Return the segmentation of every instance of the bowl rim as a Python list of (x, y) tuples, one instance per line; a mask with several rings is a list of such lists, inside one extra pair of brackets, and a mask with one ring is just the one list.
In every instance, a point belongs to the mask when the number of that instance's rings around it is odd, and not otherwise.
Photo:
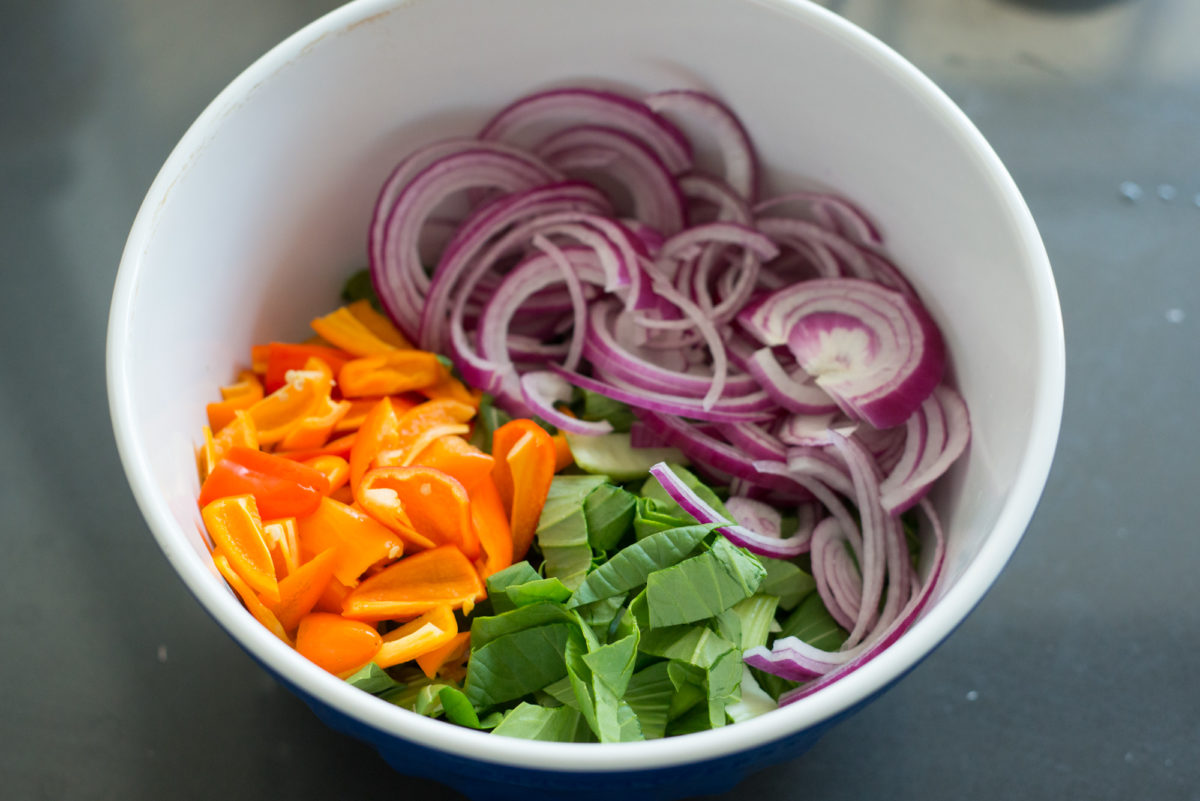
[(1041, 356), (1036, 385), (1033, 416), (1020, 466), (994, 527), (956, 583), (900, 639), (852, 675), (781, 710), (737, 724), (734, 738), (721, 729), (639, 743), (593, 744), (541, 743), (532, 751), (525, 740), (493, 736), (421, 716), (364, 693), (311, 664), (255, 621), (184, 539), (164, 499), (156, 493), (147, 453), (139, 442), (129, 382), (130, 325), (144, 266), (143, 259), (160, 214), (177, 180), (226, 115), (264, 81), (321, 41), (407, 5), (412, 0), (353, 0), (305, 26), (268, 51), (224, 88), (182, 136), (152, 183), (134, 221), (119, 266), (112, 299), (106, 345), (107, 381), (111, 416), (118, 452), (137, 503), (164, 555), (202, 606), (252, 657), (304, 693), (384, 735), (489, 763), (536, 770), (618, 772), (667, 768), (713, 759), (757, 748), (815, 726), (855, 707), (906, 673), (940, 644), (968, 615), (992, 585), (1021, 540), (1043, 492), (1058, 441), (1065, 388), (1065, 348), (1060, 307), (1050, 263), (1033, 218), (1014, 181), (981, 133), (937, 85), (889, 46), (851, 22), (807, 0), (742, 0), (797, 16), (892, 71), (922, 101), (933, 108), (979, 160), (1009, 216), (1030, 269)]

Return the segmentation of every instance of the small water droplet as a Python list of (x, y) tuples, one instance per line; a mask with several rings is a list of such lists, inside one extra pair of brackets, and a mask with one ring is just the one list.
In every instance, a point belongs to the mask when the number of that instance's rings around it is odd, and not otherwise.
[(1174, 199), (1177, 194), (1177, 190), (1173, 185), (1167, 184), (1162, 184), (1157, 187), (1156, 194), (1163, 202), (1168, 202)]
[(1119, 190), (1122, 198), (1130, 202), (1136, 202), (1142, 198), (1144, 193), (1142, 189), (1137, 183), (1130, 181), (1125, 181), (1120, 184)]
[(161, 663), (165, 663), (168, 658), (168, 654), (167, 647), (164, 643), (164, 645), (159, 645), (157, 649), (157, 661)]
[(974, 690), (971, 690), (966, 693), (966, 700), (970, 701), (974, 701), (978, 699), (979, 695), (978, 691)]
[(1165, 316), (1168, 322), (1176, 324), (1183, 322), (1186, 317), (1185, 313), (1182, 309), (1176, 308), (1172, 308), (1165, 311)]

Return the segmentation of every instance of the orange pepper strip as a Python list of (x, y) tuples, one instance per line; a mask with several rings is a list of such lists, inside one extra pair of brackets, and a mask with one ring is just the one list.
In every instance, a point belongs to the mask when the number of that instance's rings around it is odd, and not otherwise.
[(384, 635), (382, 644), (373, 661), (381, 668), (387, 668), (413, 660), (445, 645), (458, 634), (457, 623), (453, 612), (448, 606), (437, 606), (413, 620)]
[(320, 360), (329, 370), (335, 376), (345, 363), (352, 359), (353, 355), (339, 349), (320, 345), (271, 342), (267, 347), (267, 360), (264, 375), (264, 385), (267, 392), (273, 392), (287, 383), (287, 372), (299, 369), (309, 370), (308, 361), (313, 358)]
[(345, 308), (379, 339), (399, 349), (413, 348), (412, 344), (392, 322), (389, 318), (375, 310), (369, 300), (361, 299), (348, 304)]
[(368, 415), (360, 428), (350, 458), (350, 485), (356, 494), (359, 481), (378, 455), (385, 451), (406, 451), (426, 429), (439, 425), (465, 423), (475, 416), (475, 408), (452, 400), (426, 401), (399, 414), (389, 398), (384, 397)]
[(324, 454), (302, 461), (303, 464), (319, 471), (328, 479), (330, 487), (327, 494), (331, 494), (347, 484), (349, 476), (349, 465), (346, 459), (339, 456), (328, 454)]
[(387, 525), (415, 548), (429, 548), (450, 544), (458, 546), (468, 558), (474, 559), (479, 553), (479, 546), (470, 517), (470, 498), (461, 483), (446, 473), (427, 467), (400, 467), (396, 468), (374, 468), (364, 475), (356, 499), (366, 512)]
[(338, 372), (338, 383), (344, 396), (348, 398), (398, 394), (431, 386), (439, 382), (445, 369), (435, 354), (416, 350), (392, 350), (385, 353), (360, 357), (346, 363)]
[(263, 523), (264, 537), (271, 551), (277, 577), (282, 583), (283, 577), (292, 575), (298, 568), (300, 559), (296, 519), (292, 517), (275, 520)]
[(219, 498), (206, 505), (202, 510), (202, 516), (208, 531), (217, 547), (227, 556), (232, 567), (252, 589), (276, 600), (279, 593), (274, 564), (264, 533), (261, 519), (252, 494)]
[(404, 450), (384, 451), (378, 454), (373, 464), (378, 467), (403, 467), (412, 465), (420, 454), (424, 451), (433, 443), (443, 438), (456, 437), (460, 434), (467, 434), (471, 431), (469, 426), (457, 423), (447, 423), (432, 426), (421, 432), (413, 442)]
[(470, 644), (470, 631), (457, 633), (444, 644), (416, 657), (417, 664), (428, 678), (433, 679), (446, 664), (455, 664), (461, 661), (467, 654)]
[(554, 443), (547, 432), (531, 420), (518, 418), (498, 428), (493, 435), (494, 479), (509, 516), (512, 533), (514, 562), (523, 559), (531, 544), (554, 473), (556, 454)]
[[(370, 411), (383, 398), (377, 397), (349, 399), (350, 408), (346, 414), (334, 427), (334, 433), (350, 431), (355, 431), (362, 425)], [(418, 401), (413, 400), (403, 394), (388, 397), (396, 413), (400, 414), (417, 405)]]
[(280, 601), (272, 604), (268, 599), (262, 599), (265, 605), (273, 612), (285, 631), (294, 632), (304, 616), (311, 612), (332, 578), (336, 555), (336, 549), (331, 548), (324, 551), (302, 565), (279, 582)]
[(265, 377), (268, 367), (270, 355), (270, 345), (264, 344), (251, 346), (251, 355), (252, 371), (258, 376)]
[(502, 499), (492, 479), (488, 477), (474, 486), (471, 492), (471, 513), (473, 525), (485, 558), (476, 561), (483, 579), (513, 564), (514, 547), (509, 520), (504, 508)]
[(555, 472), (557, 473), (574, 464), (574, 460), (567, 437), (560, 431), (551, 437), (555, 447)]
[(314, 511), (322, 496), (330, 493), (329, 482), (323, 473), (298, 462), (277, 455), (235, 445), (208, 475), (201, 489), (198, 501), (202, 508), (217, 498), (246, 494), (253, 495), (260, 514), (269, 519), (307, 515)]
[(282, 625), (271, 610), (263, 604), (260, 598), (233, 568), (226, 554), (219, 549), (212, 552), (215, 565), (224, 578), (241, 598), (247, 609), (255, 619), (281, 640), (289, 645), (294, 645)]
[(327, 584), (314, 606), (314, 610), (340, 614), (344, 600), (351, 593), (351, 588), (341, 583), (335, 576)]
[(452, 375), (448, 369), (443, 365), (441, 375), (436, 383), (417, 390), (428, 399), (451, 399), (478, 408), (482, 396), (482, 392), (473, 391)]
[(325, 445), (318, 448), (297, 450), (293, 451), (287, 450), (274, 450), (274, 455), (302, 462), (324, 455), (337, 456), (348, 460), (354, 442), (357, 434), (353, 432), (329, 441)]
[(314, 409), (284, 436), (277, 446), (285, 451), (319, 448), (327, 442), (336, 424), (350, 409), (350, 403), (346, 401), (335, 401), (328, 397), (323, 397)]
[(332, 374), (328, 366), (321, 359), (311, 358), (305, 363), (305, 369), (289, 371), (284, 385), (250, 407), (247, 411), (256, 426), (260, 445), (270, 445), (282, 441), (290, 431), (301, 423), (324, 399), (329, 397), (332, 387)]
[(337, 347), (358, 357), (368, 356), (387, 352), (396, 349), (393, 345), (381, 339), (347, 308), (343, 307), (311, 321), (311, 327), (323, 338)]
[(403, 555), (404, 543), (388, 529), (360, 510), (327, 497), (322, 499), (315, 512), (297, 520), (301, 553), (310, 557), (330, 548), (338, 548), (333, 573), (339, 582), (349, 587), (355, 586), (360, 575), (374, 564), (383, 560), (396, 559)]
[(299, 621), (295, 647), (298, 652), (320, 667), (336, 675), (348, 673), (368, 663), (379, 650), (382, 640), (375, 628), (368, 624), (327, 613), (315, 612), (305, 616)]
[(207, 404), (206, 411), (211, 430), (218, 432), (235, 419), (235, 412), (240, 409), (245, 410), (264, 397), (263, 385), (252, 371), (242, 371), (236, 384), (221, 387), (222, 401)]
[(469, 609), (486, 597), (485, 586), (471, 563), (456, 546), (446, 545), (435, 549), (419, 552), (398, 561), (371, 577), (366, 579), (347, 596), (343, 604), (343, 614), (348, 617), (365, 620), (406, 619), (418, 616), (439, 606)]
[(418, 453), (412, 463), (416, 465), (430, 467), (449, 474), (459, 481), (470, 494), (479, 482), (490, 478), (494, 465), (494, 458), (458, 436), (442, 436), (432, 442)]
[(356, 503), (351, 490), (348, 484), (346, 484), (331, 493), (329, 497), (334, 500), (349, 505), (353, 505)]
[(237, 410), (233, 421), (214, 436), (209, 428), (205, 425), (204, 465), (202, 479), (206, 479), (220, 461), (236, 446), (259, 449), (257, 430), (251, 417), (245, 411)]

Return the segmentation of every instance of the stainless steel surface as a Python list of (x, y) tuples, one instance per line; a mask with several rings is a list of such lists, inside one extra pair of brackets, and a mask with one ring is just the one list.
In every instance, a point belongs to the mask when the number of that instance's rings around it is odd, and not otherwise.
[[(1200, 799), (1200, 535), (1199, 428), (1194, 421), (1200, 383), (1200, 2), (1182, 0), (829, 0), (825, 4), (878, 35), (928, 73), (975, 121), (1011, 169), (1042, 229), (1059, 284), (1067, 335), (1068, 385), (1062, 440), (1046, 494), (1024, 543), (992, 592), (952, 639), (886, 696), (832, 732), (808, 755), (750, 780), (728, 796), (824, 799)], [(268, 47), (337, 4), (331, 0), (9, 0), (0, 6), (0, 232), (4, 256), (0, 414), (0, 796), (13, 799), (310, 798), (456, 798), (437, 784), (397, 776), (367, 748), (328, 731), (208, 620), (169, 569), (133, 504), (112, 444), (103, 379), (103, 339), (111, 287), (126, 233), (148, 184), (176, 140), (219, 89)]]

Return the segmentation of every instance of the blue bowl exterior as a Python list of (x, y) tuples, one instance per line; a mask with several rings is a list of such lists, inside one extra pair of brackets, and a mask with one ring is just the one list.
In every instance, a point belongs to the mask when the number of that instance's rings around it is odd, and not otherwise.
[(388, 764), (401, 774), (430, 779), (450, 786), (473, 801), (528, 801), (532, 790), (539, 798), (578, 801), (624, 801), (637, 800), (662, 801), (727, 792), (749, 775), (777, 763), (796, 758), (809, 750), (828, 729), (861, 709), (892, 686), (894, 681), (854, 706), (814, 726), (768, 744), (712, 760), (652, 770), (596, 772), (551, 771), (494, 764), (440, 751), (386, 733), (348, 716), (291, 684), (276, 673), (275, 677), (302, 699), (326, 726), (373, 746)]

